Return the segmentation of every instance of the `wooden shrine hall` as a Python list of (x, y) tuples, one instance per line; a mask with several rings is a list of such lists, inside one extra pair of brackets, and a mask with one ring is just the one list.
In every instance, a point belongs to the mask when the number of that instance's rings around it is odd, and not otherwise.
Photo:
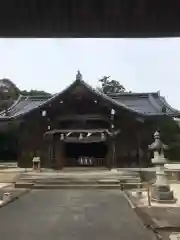
[(120, 93), (107, 95), (93, 88), (83, 80), (80, 72), (78, 72), (75, 79), (72, 84), (62, 91), (50, 97), (39, 96), (35, 97), (31, 97), (20, 96), (7, 111), (0, 112), (0, 133), (3, 134), (10, 131), (9, 138), (13, 136), (18, 164), (21, 167), (32, 167), (32, 161), (33, 157), (40, 157), (42, 167), (61, 169), (64, 167), (87, 166), (91, 167), (96, 166), (101, 166), (109, 168), (118, 167), (142, 167), (149, 166), (150, 160), (148, 146), (152, 141), (153, 133), (157, 129), (159, 119), (178, 117), (180, 116), (180, 112), (169, 105), (159, 92), (141, 93), (124, 92)]

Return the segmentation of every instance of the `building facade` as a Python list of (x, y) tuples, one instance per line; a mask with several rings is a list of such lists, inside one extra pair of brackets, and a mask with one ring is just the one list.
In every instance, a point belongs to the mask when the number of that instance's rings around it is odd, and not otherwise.
[(35, 155), (41, 157), (41, 167), (60, 169), (64, 167), (87, 166), (91, 167), (96, 166), (103, 166), (108, 168), (117, 167), (133, 167), (137, 166), (142, 167), (149, 166), (150, 162), (150, 158), (148, 150), (148, 146), (152, 141), (153, 133), (158, 127), (158, 119), (176, 117), (180, 116), (180, 112), (172, 108), (158, 92), (150, 93), (134, 93), (124, 92), (117, 94), (106, 95), (95, 89), (82, 80), (82, 75), (78, 73), (74, 82), (63, 91), (50, 97), (44, 97), (40, 96), (34, 97), (28, 97), (20, 96), (18, 100), (5, 112), (0, 112), (0, 134), (6, 134), (7, 129), (12, 129), (11, 133), (14, 137), (14, 154), (20, 167), (32, 167), (32, 160)]

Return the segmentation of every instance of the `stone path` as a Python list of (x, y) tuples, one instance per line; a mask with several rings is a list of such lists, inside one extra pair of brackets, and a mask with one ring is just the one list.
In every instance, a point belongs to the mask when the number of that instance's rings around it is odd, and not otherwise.
[(156, 229), (161, 229), (165, 231), (165, 229), (178, 229), (179, 232), (180, 230), (180, 208), (170, 207), (152, 207), (150, 208), (144, 207), (140, 209), (142, 211), (149, 216), (152, 220)]
[(16, 177), (17, 176), (19, 175), (19, 172), (4, 172), (0, 173), (0, 183), (6, 183), (13, 182), (13, 181)]
[(172, 240), (180, 240), (180, 233), (175, 233), (177, 232), (170, 234), (169, 239)]
[(124, 195), (118, 190), (96, 190), (34, 190), (12, 203), (3, 208), (0, 209), (0, 228), (1, 238), (8, 240), (14, 239), (15, 240), (60, 240), (85, 240), (83, 239), (92, 240), (117, 240), (122, 239), (131, 240), (155, 240), (156, 238), (152, 232), (144, 227), (141, 221), (130, 207)]

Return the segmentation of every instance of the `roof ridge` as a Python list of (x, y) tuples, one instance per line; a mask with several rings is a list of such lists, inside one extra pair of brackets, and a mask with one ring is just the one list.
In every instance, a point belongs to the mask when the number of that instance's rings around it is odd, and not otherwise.
[[(82, 81), (80, 80), (76, 80), (74, 81), (68, 86), (63, 90), (61, 92), (54, 94), (48, 98), (48, 99), (37, 106), (29, 111), (28, 113), (36, 109), (40, 108), (44, 105), (49, 103), (58, 96), (64, 92), (69, 88), (73, 86), (77, 82)], [(17, 116), (15, 117), (18, 117), (23, 115), (23, 113), (22, 113)], [(12, 117), (13, 119), (13, 116)]]
[(159, 98), (162, 103), (172, 111), (174, 111), (178, 113), (179, 112), (180, 114), (180, 111), (179, 110), (174, 108), (170, 106), (168, 102), (167, 102), (165, 97), (164, 96), (160, 96), (160, 98)]
[[(11, 114), (8, 118), (14, 118), (22, 116), (31, 112), (39, 109), (40, 111), (44, 109), (50, 105), (57, 97), (60, 101), (61, 100), (60, 98), (64, 96), (64, 94), (71, 92), (74, 88), (81, 86), (85, 88), (96, 97), (109, 103), (109, 106), (113, 108), (121, 108), (132, 113), (136, 114), (140, 116), (160, 116), (165, 114), (160, 111), (160, 105), (158, 111), (155, 109), (159, 106), (154, 106), (153, 102), (152, 104), (152, 99), (156, 100), (157, 99), (155, 98), (160, 99), (159, 94), (159, 92), (144, 93), (134, 93), (124, 92), (117, 94), (106, 94), (97, 90), (97, 89), (89, 84), (81, 78), (82, 79), (77, 79), (75, 80), (65, 88), (58, 93), (54, 94), (50, 96), (39, 95), (33, 96), (21, 96), (21, 99), (23, 99), (23, 103), (18, 107), (23, 109), (27, 107), (25, 106), (29, 104), (33, 106), (27, 111), (22, 111), (17, 109), (17, 111), (14, 115), (13, 111), (14, 109), (11, 105)], [(142, 110), (138, 108), (134, 108), (130, 106), (122, 101), (118, 100), (121, 96), (142, 96), (142, 98), (140, 97), (138, 98), (144, 101), (149, 101), (148, 105), (152, 105), (152, 112), (147, 112)], [(131, 98), (130, 97), (131, 101), (135, 99)], [(16, 105), (14, 104), (15, 107), (18, 103), (17, 101)], [(38, 104), (36, 104), (36, 100), (37, 100)], [(179, 114), (177, 115), (180, 115), (180, 111)], [(34, 99), (34, 104), (33, 102)], [(31, 103), (32, 100), (32, 105)], [(158, 100), (157, 103), (158, 105)]]
[(82, 80), (78, 80), (80, 81), (88, 88), (92, 91), (94, 91), (98, 96), (102, 96), (104, 98), (117, 106), (122, 107), (125, 109), (135, 113), (137, 113), (141, 115), (143, 115), (143, 113), (141, 113), (133, 109), (132, 109), (124, 104), (122, 103), (120, 103), (115, 100), (106, 94), (102, 92), (98, 91), (90, 85), (84, 81)]
[[(110, 102), (118, 107), (122, 107), (127, 110), (128, 110), (137, 114), (144, 115), (144, 114), (138, 111), (134, 110), (122, 103), (117, 102), (117, 101), (105, 94), (98, 91), (86, 82), (84, 80), (80, 79), (76, 79), (76, 80), (72, 82), (72, 83), (59, 93), (55, 94), (45, 101), (41, 103), (41, 104), (34, 108), (29, 111), (30, 112), (34, 110), (42, 107), (49, 103), (57, 97), (61, 95), (67, 91), (67, 90), (71, 88), (75, 85), (80, 83), (82, 84), (92, 92), (96, 94), (97, 96), (102, 97), (108, 101), (110, 101)], [(17, 115), (19, 116), (23, 114), (24, 113)]]
[[(21, 100), (23, 96), (20, 94), (16, 101), (7, 109), (7, 112), (8, 112), (14, 108)], [(6, 111), (6, 110), (2, 110), (0, 113), (0, 115), (4, 115)]]
[(29, 101), (30, 100), (32, 99), (35, 100), (42, 100), (40, 99), (44, 100), (47, 100), (51, 98), (52, 96), (38, 95), (33, 96), (29, 95), (27, 96)]
[[(14, 107), (18, 106), (19, 103), (20, 105), (20, 102), (23, 102), (23, 106), (21, 106), (23, 110), (24, 108), (27, 104), (28, 96), (22, 96), (20, 100), (18, 101), (16, 105), (13, 105), (15, 106), (9, 110), (9, 113), (12, 113), (16, 108)], [(24, 98), (24, 99), (23, 100), (23, 98)]]
[(123, 93), (118, 93), (106, 94), (110, 97), (113, 96), (113, 97), (126, 95), (131, 96), (136, 95), (134, 96), (138, 95), (137, 96), (141, 95), (148, 96), (150, 94), (156, 95), (159, 93), (157, 92), (121, 92)]

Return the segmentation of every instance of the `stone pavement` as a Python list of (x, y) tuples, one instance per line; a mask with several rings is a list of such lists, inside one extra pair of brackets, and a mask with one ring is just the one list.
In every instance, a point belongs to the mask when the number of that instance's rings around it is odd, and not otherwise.
[(21, 197), (20, 199), (5, 207), (0, 209), (0, 231), (2, 239), (11, 240), (11, 239), (18, 240), (51, 240), (82, 240), (86, 239), (89, 240), (95, 239), (102, 240), (117, 240), (122, 239), (131, 240), (155, 240), (156, 238), (152, 232), (144, 227), (142, 223), (128, 203), (122, 192), (118, 190), (96, 190), (33, 190), (29, 193)]
[(170, 239), (175, 240), (179, 240), (180, 238), (180, 208), (154, 207), (143, 207), (139, 208), (135, 208), (135, 210), (137, 214), (142, 220), (143, 221), (145, 226), (155, 232), (158, 237), (159, 235), (159, 239), (168, 240)]
[[(6, 185), (0, 188), (0, 207), (4, 206), (12, 202), (20, 197), (24, 194), (29, 192), (31, 190), (29, 189), (23, 188), (19, 189), (15, 188), (14, 187), (12, 184), (8, 185), (6, 183)], [(4, 194), (6, 193), (10, 193), (10, 198), (8, 199), (4, 199)]]
[(177, 200), (177, 202), (172, 204), (165, 204), (153, 202), (151, 202), (151, 206), (148, 206), (147, 193), (148, 192), (142, 192), (142, 196), (137, 197), (139, 196), (135, 193), (135, 190), (131, 190), (127, 191), (126, 192), (131, 201), (131, 204), (139, 216), (143, 221), (145, 225), (145, 226), (149, 227), (163, 236), (163, 239), (171, 239), (171, 235), (172, 235), (172, 239), (174, 240), (178, 239), (178, 238), (175, 237), (179, 234), (179, 238), (180, 240), (180, 184), (170, 184), (171, 188), (174, 192), (175, 197)]
[[(172, 189), (174, 193), (174, 197), (175, 197), (177, 201), (176, 202), (172, 204), (172, 203), (165, 204), (155, 202), (151, 202), (151, 206), (154, 207), (168, 207), (166, 208), (171, 207), (180, 208), (180, 184), (178, 183), (171, 183), (170, 185), (171, 191)], [(142, 189), (142, 193), (141, 196), (138, 196), (137, 193), (137, 189), (133, 189), (129, 191), (128, 190), (128, 194), (131, 199), (136, 206), (139, 207), (144, 207), (148, 206), (148, 204), (147, 191), (143, 191)]]
[(19, 172), (10, 172), (6, 173), (8, 172), (2, 172), (4, 173), (0, 173), (0, 183), (10, 183), (8, 182), (12, 183), (14, 180), (19, 174)]
[(180, 231), (180, 208), (168, 207), (153, 207), (149, 208), (145, 207), (141, 209), (144, 213), (150, 215), (148, 216), (152, 219), (154, 226), (155, 229), (156, 227), (156, 230), (167, 230)]

